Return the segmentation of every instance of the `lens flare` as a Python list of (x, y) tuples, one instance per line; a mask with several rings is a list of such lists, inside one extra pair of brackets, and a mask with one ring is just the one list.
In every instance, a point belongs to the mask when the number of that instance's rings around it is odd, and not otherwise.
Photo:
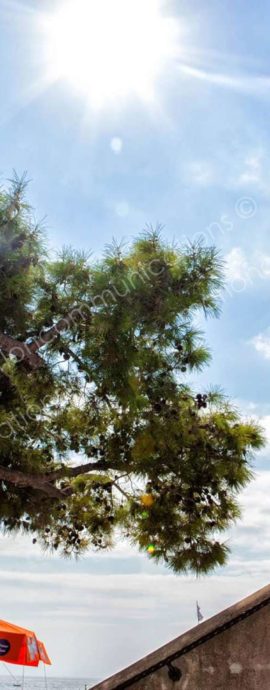
[(141, 516), (143, 519), (147, 519), (149, 516), (149, 515), (148, 511), (143, 511), (141, 515)]
[(150, 494), (143, 494), (140, 499), (142, 504), (147, 507), (151, 507), (154, 503), (154, 497)]

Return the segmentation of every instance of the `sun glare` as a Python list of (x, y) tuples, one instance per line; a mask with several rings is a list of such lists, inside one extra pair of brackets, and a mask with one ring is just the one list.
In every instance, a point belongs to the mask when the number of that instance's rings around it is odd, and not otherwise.
[(162, 14), (159, 0), (66, 0), (56, 12), (45, 18), (46, 42), (46, 58), (51, 80), (66, 79), (75, 87), (85, 93), (92, 106), (100, 107), (109, 101), (118, 101), (132, 94), (144, 100), (151, 100), (154, 95), (155, 82), (175, 53), (178, 37), (178, 28), (175, 20)]

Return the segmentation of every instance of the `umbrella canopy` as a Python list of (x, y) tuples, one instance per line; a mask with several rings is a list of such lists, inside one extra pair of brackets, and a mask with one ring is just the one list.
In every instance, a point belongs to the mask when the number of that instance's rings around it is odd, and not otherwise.
[(47, 653), (44, 643), (38, 640), (38, 647), (39, 655), (40, 659), (44, 664), (51, 665), (51, 661)]
[[(34, 633), (29, 630), (12, 624), (2, 620), (0, 620), (0, 661), (27, 666), (38, 666), (40, 660), (44, 661), (44, 663), (50, 663), (50, 661), (42, 642), (39, 649), (38, 641)], [(42, 654), (47, 659), (46, 661), (42, 658)]]

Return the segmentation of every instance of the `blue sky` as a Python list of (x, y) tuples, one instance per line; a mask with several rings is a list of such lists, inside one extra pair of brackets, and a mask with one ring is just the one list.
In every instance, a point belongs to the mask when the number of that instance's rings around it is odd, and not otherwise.
[[(147, 103), (134, 95), (96, 110), (87, 105), (86, 95), (65, 79), (45, 83), (45, 39), (38, 20), (41, 2), (0, 0), (0, 126), (0, 174), (3, 185), (14, 169), (20, 174), (26, 169), (30, 178), (29, 198), (38, 219), (45, 217), (49, 245), (53, 251), (65, 243), (92, 250), (95, 256), (101, 255), (104, 245), (114, 237), (129, 241), (149, 223), (164, 223), (164, 238), (181, 243), (203, 236), (206, 242), (218, 246), (226, 262), (226, 283), (220, 319), (201, 322), (214, 359), (201, 378), (202, 383), (220, 385), (245, 413), (260, 418), (270, 438), (269, 374), (270, 370), (270, 244), (269, 221), (270, 193), (270, 148), (269, 107), (270, 101), (269, 34), (270, 8), (266, 2), (245, 0), (224, 3), (219, 0), (163, 0), (162, 14), (173, 17), (182, 34), (177, 53), (163, 68), (155, 83), (155, 102)], [(242, 497), (243, 521), (227, 536), (233, 552), (229, 565), (209, 578), (175, 577), (121, 543), (107, 556), (91, 554), (78, 564), (45, 558), (27, 541), (1, 540), (1, 617), (35, 628), (48, 644), (54, 663), (51, 674), (103, 677), (195, 624), (195, 602), (197, 598), (206, 617), (269, 581), (269, 503), (270, 476), (268, 447), (256, 460), (256, 477)], [(61, 2), (42, 0), (42, 12), (49, 15)]]

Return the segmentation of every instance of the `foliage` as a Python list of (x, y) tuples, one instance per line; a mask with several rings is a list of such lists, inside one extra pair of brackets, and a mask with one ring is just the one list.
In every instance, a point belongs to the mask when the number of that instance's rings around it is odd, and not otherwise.
[[(0, 519), (4, 531), (24, 530), (47, 547), (67, 554), (80, 552), (89, 547), (100, 549), (111, 547), (114, 533), (120, 530), (152, 558), (163, 560), (177, 572), (189, 569), (203, 573), (226, 560), (227, 548), (221, 541), (221, 535), (238, 515), (237, 493), (251, 478), (250, 464), (253, 451), (263, 445), (261, 429), (253, 422), (242, 421), (237, 412), (218, 392), (192, 391), (187, 382), (187, 374), (201, 369), (209, 360), (209, 353), (194, 325), (194, 316), (202, 310), (206, 314), (218, 314), (218, 297), (222, 280), (221, 264), (215, 250), (199, 244), (180, 250), (166, 245), (156, 231), (148, 230), (125, 251), (114, 244), (99, 263), (91, 262), (89, 256), (66, 247), (54, 261), (45, 252), (43, 234), (33, 222), (31, 211), (24, 202), (25, 181), (15, 180), (8, 191), (2, 191), (0, 199), (0, 347), (2, 352), (0, 378)], [(29, 354), (35, 352), (40, 356), (34, 367)]]

